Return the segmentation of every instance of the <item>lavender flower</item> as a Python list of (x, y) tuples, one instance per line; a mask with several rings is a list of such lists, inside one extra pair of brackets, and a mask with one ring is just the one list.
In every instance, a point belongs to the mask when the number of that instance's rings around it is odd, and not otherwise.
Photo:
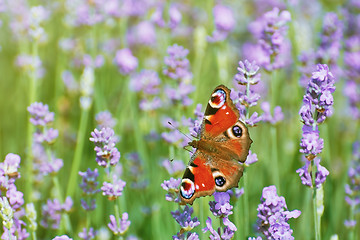
[(282, 67), (285, 63), (281, 58), (284, 53), (287, 53), (284, 50), (286, 46), (285, 36), (287, 29), (286, 23), (291, 20), (291, 16), (289, 12), (285, 10), (281, 12), (278, 8), (274, 8), (274, 9), (270, 11), (265, 13), (262, 17), (255, 22), (250, 25), (250, 30), (253, 34), (258, 40), (258, 44), (261, 48), (262, 53), (264, 58), (261, 64), (264, 68), (270, 71)]
[(117, 51), (114, 60), (115, 65), (118, 67), (121, 74), (126, 75), (132, 72), (136, 69), (138, 65), (138, 61), (136, 57), (133, 56), (131, 50), (126, 48)]
[[(303, 185), (311, 187), (313, 186), (312, 181), (312, 174), (311, 170), (310, 165), (311, 162), (306, 159), (304, 160), (305, 164), (304, 166), (296, 170), (296, 171), (299, 175)], [(321, 184), (323, 184), (329, 174), (329, 171), (324, 167), (320, 165), (320, 158), (315, 158), (314, 161), (315, 165), (317, 168), (317, 170), (315, 174), (315, 184), (316, 188), (319, 188)]]
[(195, 88), (193, 85), (186, 83), (182, 81), (182, 82), (178, 83), (180, 84), (175, 88), (169, 86), (165, 87), (165, 93), (172, 104), (180, 103), (182, 105), (187, 106), (191, 105), (193, 101), (187, 96), (195, 90)]
[(153, 110), (162, 107), (162, 101), (158, 96), (160, 91), (160, 87), (161, 81), (156, 71), (148, 70), (142, 70), (141, 72), (131, 77), (129, 87), (133, 91), (138, 92), (141, 97), (140, 103), (139, 105), (142, 110)]
[(210, 201), (209, 203), (210, 207), (210, 211), (212, 212), (214, 216), (219, 217), (226, 217), (234, 213), (232, 211), (233, 207), (230, 203), (230, 197), (229, 193), (225, 192), (215, 192), (213, 195), (215, 199), (215, 201)]
[(249, 150), (249, 153), (246, 160), (244, 164), (246, 165), (244, 166), (250, 166), (252, 164), (257, 162), (258, 160), (257, 154), (252, 152), (253, 151)]
[(83, 63), (84, 67), (99, 68), (103, 66), (105, 61), (103, 55), (97, 55), (94, 60), (89, 54), (84, 54), (82, 61), (82, 65)]
[(44, 146), (40, 144), (35, 143), (33, 146), (34, 164), (34, 171), (37, 175), (37, 180), (41, 181), (42, 177), (53, 173), (57, 173), (63, 166), (63, 162), (62, 159), (56, 158), (54, 154), (55, 153), (51, 153), (51, 158), (49, 159), (46, 153)]
[(214, 215), (215, 216), (220, 218), (225, 227), (222, 229), (219, 227), (217, 231), (213, 229), (212, 224), (211, 218), (208, 218), (206, 222), (206, 227), (202, 229), (204, 233), (208, 231), (210, 231), (211, 235), (210, 234), (210, 239), (224, 239), (222, 240), (232, 239), (237, 228), (236, 227), (228, 218), (229, 214), (230, 215), (234, 213), (232, 211), (233, 207), (230, 203), (230, 196), (228, 192), (216, 192), (212, 195), (214, 195), (215, 201), (211, 201), (209, 202), (210, 210)]
[(273, 116), (271, 115), (270, 104), (269, 102), (264, 102), (261, 104), (261, 108), (264, 112), (262, 116), (261, 117), (263, 122), (268, 122), (273, 125), (283, 120), (284, 116), (282, 110), (280, 106), (276, 106), (274, 109), (274, 114)]
[(256, 93), (252, 90), (251, 86), (259, 83), (261, 76), (259, 72), (259, 66), (254, 62), (250, 62), (247, 60), (243, 61), (245, 62), (239, 61), (238, 73), (234, 77), (234, 84), (238, 91), (231, 91), (231, 98), (235, 103), (237, 107), (240, 111), (240, 116), (245, 123), (249, 122), (250, 125), (254, 125), (262, 119), (258, 117), (258, 113), (254, 112), (250, 118), (248, 112), (250, 107), (256, 106), (259, 99), (260, 99), (260, 95)]
[(143, 69), (140, 73), (133, 76), (130, 80), (129, 88), (133, 91), (138, 92), (142, 92), (143, 94), (150, 95), (155, 95), (159, 93), (160, 89), (159, 89), (161, 82), (161, 81), (156, 71), (151, 70), (147, 70)]
[(192, 74), (189, 70), (190, 65), (189, 60), (185, 57), (188, 55), (189, 51), (183, 47), (176, 44), (172, 45), (174, 46), (169, 46), (166, 52), (170, 55), (164, 58), (164, 60), (166, 67), (163, 71), (164, 74), (172, 79), (178, 80), (185, 79), (190, 79), (192, 78)]
[(120, 153), (116, 147), (115, 146), (117, 140), (118, 139), (114, 137), (114, 130), (110, 128), (102, 128), (101, 131), (94, 129), (94, 130), (91, 134), (91, 136), (90, 141), (94, 142), (95, 146), (94, 150), (96, 151), (96, 160), (99, 166), (106, 167), (110, 164), (112, 166), (116, 165), (118, 162), (120, 158)]
[[(11, 153), (10, 153), (6, 155), (4, 162), (1, 162), (0, 165), (0, 171), (1, 175), (0, 179), (0, 183), (2, 187), (3, 188), (7, 186), (10, 179), (15, 179), (20, 178), (20, 172), (19, 174), (18, 169), (20, 166), (20, 162), (21, 160), (19, 155)], [(12, 183), (14, 182), (12, 181), (11, 181)]]
[(103, 112), (99, 112), (96, 116), (95, 119), (97, 123), (99, 129), (106, 128), (114, 128), (114, 127), (116, 124), (116, 119), (113, 118), (111, 113), (108, 111), (101, 111)]
[(98, 192), (99, 192), (99, 189), (97, 189), (99, 182), (97, 181), (98, 173), (98, 169), (95, 168), (92, 172), (90, 168), (88, 168), (86, 172), (79, 172), (79, 174), (82, 178), (82, 180), (80, 184), (81, 189), (83, 190), (84, 194), (89, 195), (93, 195)]
[(33, 125), (38, 126), (45, 126), (50, 123), (54, 121), (54, 113), (49, 111), (48, 105), (44, 104), (40, 102), (36, 102), (32, 104), (27, 108), (27, 109), (31, 116), (30, 121)]
[(234, 17), (233, 12), (229, 7), (223, 5), (217, 4), (213, 9), (214, 20), (215, 24), (215, 29), (211, 37), (208, 37), (208, 41), (213, 42), (223, 41), (228, 35), (235, 27), (236, 22)]
[(74, 93), (78, 91), (79, 89), (79, 85), (77, 81), (75, 79), (73, 75), (70, 71), (66, 70), (65, 69), (62, 73), (62, 79), (64, 83), (67, 90), (68, 91), (71, 93)]
[(101, 186), (102, 193), (103, 195), (108, 197), (109, 200), (113, 200), (117, 199), (117, 197), (121, 196), (124, 188), (126, 184), (126, 182), (122, 181), (123, 180), (117, 178), (117, 175), (114, 174), (113, 177), (112, 182), (104, 182), (102, 188)]
[(21, 54), (16, 59), (16, 65), (20, 67), (27, 75), (34, 73), (37, 79), (39, 79), (43, 78), (45, 74), (45, 70), (43, 66), (42, 67), (42, 62), (39, 56), (35, 56), (35, 57), (31, 55)]
[(354, 230), (357, 223), (356, 219), (354, 215), (358, 215), (360, 208), (360, 144), (359, 142), (355, 142), (353, 146), (353, 151), (352, 158), (353, 158), (350, 164), (348, 171), (348, 182), (345, 186), (345, 194), (346, 192), (345, 200), (350, 207), (350, 211), (351, 211), (350, 215), (350, 219), (346, 220), (345, 225), (349, 228), (353, 228)]
[(59, 134), (57, 129), (49, 128), (50, 129), (45, 129), (41, 132), (35, 132), (34, 135), (34, 141), (38, 143), (45, 143), (50, 144), (54, 143)]
[(316, 63), (325, 63), (331, 67), (335, 73), (340, 73), (336, 63), (339, 56), (341, 46), (341, 42), (343, 37), (343, 24), (335, 13), (330, 12), (325, 15), (323, 25), (321, 36), (320, 38), (321, 40), (319, 48), (316, 53)]
[(180, 200), (178, 192), (179, 187), (181, 182), (181, 178), (176, 179), (172, 178), (169, 179), (171, 180), (165, 180), (161, 185), (161, 186), (164, 190), (168, 192), (165, 197), (166, 200), (169, 201), (180, 202)]
[(11, 205), (14, 209), (18, 209), (24, 204), (23, 193), (17, 190), (16, 186), (13, 184), (8, 188), (6, 192), (6, 196), (8, 199)]
[(84, 26), (90, 26), (94, 25), (103, 21), (105, 16), (101, 13), (101, 6), (99, 6), (98, 2), (94, 2), (94, 4), (91, 4), (86, 1), (73, 1), (67, 0), (65, 3), (65, 7), (67, 11), (67, 13), (65, 16), (64, 22), (68, 25), (77, 27)]
[[(304, 124), (303, 129), (302, 127), (303, 134), (300, 145), (301, 147), (300, 152), (305, 154), (306, 158), (310, 161), (316, 158), (315, 164), (317, 168), (315, 174), (315, 182), (316, 188), (319, 188), (321, 184), (325, 181), (326, 177), (329, 173), (324, 167), (320, 165), (320, 158), (315, 157), (322, 152), (324, 141), (319, 136), (318, 125), (324, 122), (326, 118), (332, 114), (333, 99), (332, 94), (335, 91), (334, 80), (333, 76), (326, 65), (317, 64), (317, 72), (313, 72), (312, 77), (308, 84), (307, 90), (303, 100), (303, 105), (300, 109), (299, 114), (301, 117)], [(304, 166), (297, 170), (303, 184), (313, 187), (310, 173), (310, 165), (307, 161)]]
[(274, 185), (264, 188), (262, 193), (261, 202), (258, 206), (258, 218), (257, 222), (258, 226), (258, 231), (264, 234), (266, 238), (271, 239), (295, 239), (292, 235), (293, 231), (290, 227), (288, 220), (292, 218), (296, 218), (300, 216), (301, 212), (298, 210), (288, 211), (284, 197), (277, 195), (276, 188)]
[(43, 217), (40, 224), (44, 227), (46, 228), (57, 229), (59, 228), (61, 218), (61, 214), (64, 212), (68, 212), (71, 210), (73, 203), (71, 198), (67, 197), (64, 204), (61, 204), (59, 200), (57, 199), (51, 200), (49, 199), (46, 204), (42, 207), (43, 213), (42, 215)]
[(356, 34), (345, 41), (345, 50), (344, 57), (346, 81), (344, 88), (344, 94), (348, 99), (349, 104), (350, 108), (350, 112), (351, 116), (355, 119), (360, 119), (360, 87), (358, 79), (360, 78), (360, 63), (358, 59), (360, 59), (360, 39), (359, 34), (354, 33)]
[(304, 125), (302, 129), (303, 133), (303, 137), (302, 137), (300, 145), (301, 147), (300, 152), (306, 154), (306, 156), (309, 156), (309, 160), (312, 160), (313, 157), (321, 153), (323, 148), (324, 142), (319, 136), (319, 132), (318, 129), (313, 130), (313, 128), (307, 125)]
[(86, 240), (90, 240), (95, 239), (95, 238), (97, 234), (97, 230), (96, 232), (93, 228), (89, 228), (89, 230), (88, 230), (85, 228), (83, 228), (82, 232), (79, 233), (78, 236), (80, 239)]
[(131, 46), (135, 45), (142, 46), (140, 45), (149, 46), (153, 46), (156, 42), (156, 33), (154, 25), (151, 22), (147, 21), (142, 21), (134, 27), (130, 29), (128, 33), (127, 38), (128, 41)]
[(121, 236), (125, 234), (129, 227), (131, 223), (132, 222), (128, 220), (128, 213), (124, 212), (126, 213), (123, 213), (121, 219), (117, 220), (116, 219), (114, 215), (110, 215), (110, 222), (108, 225), (109, 229), (113, 232), (114, 235), (119, 235)]
[(169, 21), (167, 22), (166, 22), (163, 17), (164, 7), (162, 4), (158, 6), (155, 11), (151, 17), (151, 20), (160, 27), (167, 27), (171, 29), (175, 29), (179, 24), (181, 21), (182, 17), (181, 13), (178, 9), (177, 5), (175, 4), (171, 4), (168, 9), (169, 12), (167, 13), (169, 17)]
[(171, 212), (171, 213), (173, 217), (181, 227), (183, 229), (186, 231), (190, 231), (195, 227), (199, 225), (200, 223), (197, 218), (198, 217), (192, 218), (191, 217), (191, 216), (193, 212), (193, 208), (186, 205), (183, 211), (178, 210)]

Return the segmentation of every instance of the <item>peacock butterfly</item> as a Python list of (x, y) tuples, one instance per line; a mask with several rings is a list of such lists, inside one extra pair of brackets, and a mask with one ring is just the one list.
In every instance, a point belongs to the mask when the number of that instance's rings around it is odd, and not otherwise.
[(238, 183), (243, 174), (244, 168), (242, 164), (246, 160), (252, 140), (249, 135), (247, 127), (239, 120), (240, 114), (230, 97), (230, 90), (223, 85), (219, 85), (213, 92), (208, 103), (202, 123), (199, 140), (194, 140), (188, 144), (197, 149), (193, 155), (184, 173), (180, 187), (180, 196), (182, 204), (192, 204), (196, 198), (213, 194), (215, 190), (218, 191), (226, 191), (231, 188), (238, 186)]

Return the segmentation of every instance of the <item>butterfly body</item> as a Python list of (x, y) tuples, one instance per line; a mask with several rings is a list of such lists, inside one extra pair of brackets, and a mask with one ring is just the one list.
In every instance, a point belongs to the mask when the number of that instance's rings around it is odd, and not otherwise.
[(246, 160), (252, 140), (250, 138), (247, 128), (239, 119), (239, 112), (230, 98), (230, 90), (226, 87), (220, 84), (213, 92), (207, 106), (200, 133), (200, 139), (191, 141), (189, 145), (197, 149), (191, 159), (185, 171), (180, 188), (180, 196), (183, 204), (187, 203), (192, 204), (196, 198), (213, 194), (214, 191), (226, 191), (233, 187), (237, 187), (240, 179), (243, 173), (243, 167), (242, 163)]

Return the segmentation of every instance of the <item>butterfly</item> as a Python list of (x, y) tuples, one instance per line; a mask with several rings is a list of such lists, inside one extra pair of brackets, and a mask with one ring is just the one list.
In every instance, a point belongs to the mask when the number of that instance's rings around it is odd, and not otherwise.
[(187, 145), (197, 148), (190, 161), (184, 173), (179, 190), (182, 204), (192, 204), (196, 198), (204, 196), (211, 195), (216, 191), (226, 191), (231, 188), (238, 186), (238, 183), (243, 174), (244, 167), (242, 164), (246, 159), (252, 142), (247, 128), (243, 122), (239, 120), (240, 114), (230, 97), (230, 89), (223, 85), (219, 85), (212, 93), (205, 112), (201, 127), (199, 140), (193, 140)]

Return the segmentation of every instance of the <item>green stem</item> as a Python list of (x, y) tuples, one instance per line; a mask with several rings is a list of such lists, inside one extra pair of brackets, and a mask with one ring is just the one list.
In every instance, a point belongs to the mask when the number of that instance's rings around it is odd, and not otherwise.
[[(277, 188), (277, 190), (280, 196), (281, 191), (280, 182), (279, 170), (278, 147), (277, 134), (277, 130), (276, 126), (272, 125), (270, 130), (271, 132), (271, 137), (272, 141), (271, 148), (272, 162), (274, 163), (273, 172), (274, 170), (273, 178), (275, 184)], [(278, 71), (274, 69), (271, 73), (271, 105), (273, 109), (276, 105), (278, 93), (277, 80)]]
[(227, 70), (228, 62), (227, 57), (228, 59), (228, 55), (227, 50), (224, 44), (222, 43), (220, 43), (220, 45), (217, 50), (216, 57), (218, 69), (218, 76), (220, 81), (222, 82), (226, 82), (229, 78), (229, 74)]
[(270, 131), (271, 131), (272, 147), (272, 161), (274, 165), (273, 166), (273, 173), (274, 171), (273, 177), (274, 182), (277, 188), (278, 193), (280, 196), (281, 190), (280, 182), (278, 157), (277, 142), (277, 129), (275, 125), (272, 125)]
[(35, 231), (31, 231), (32, 240), (37, 240), (36, 232)]
[(316, 197), (317, 193), (317, 189), (315, 183), (315, 178), (316, 170), (314, 162), (314, 160), (311, 161), (312, 180), (313, 196), (312, 195), (313, 201), (313, 212), (314, 224), (315, 236), (315, 240), (320, 240), (321, 238), (320, 231), (321, 220), (321, 216), (318, 216), (317, 205), (317, 199)]
[[(355, 210), (355, 206), (356, 205), (352, 204), (350, 209), (349, 220), (351, 221), (355, 220), (354, 213), (356, 209)], [(353, 240), (357, 239), (355, 237), (355, 227), (351, 227), (349, 230), (349, 240)]]
[[(244, 200), (244, 205), (243, 210), (244, 214), (244, 231), (243, 236), (249, 236), (250, 230), (249, 212), (249, 198), (248, 189), (249, 191), (248, 183), (248, 179), (246, 171), (244, 171), (244, 177), (243, 175), (244, 181), (244, 192), (243, 196)], [(245, 237), (244, 237), (240, 239), (245, 239)]]
[[(120, 220), (120, 214), (119, 216), (120, 209), (119, 204), (118, 206), (117, 201), (115, 201), (114, 204), (114, 212), (117, 224)], [(118, 227), (120, 227), (119, 225)]]
[(75, 190), (78, 185), (76, 184), (77, 182), (78, 173), (81, 161), (82, 153), (84, 144), (85, 134), (87, 126), (87, 121), (89, 113), (89, 109), (82, 109), (81, 114), (80, 120), (80, 124), (77, 135), (77, 142), (74, 157), (72, 164), (71, 171), (68, 183), (67, 189), (66, 196), (73, 196), (75, 192)]
[[(25, 190), (26, 192), (25, 197), (25, 201), (27, 202), (31, 202), (32, 200), (33, 184), (33, 151), (32, 153), (33, 138), (34, 126), (28, 120), (27, 133), (27, 146), (26, 169), (26, 185)], [(36, 69), (34, 68), (31, 73), (30, 79), (29, 94), (29, 105), (31, 105), (36, 100), (37, 82), (36, 73)], [(38, 45), (36, 41), (34, 41), (32, 45), (32, 55), (34, 63), (36, 58), (38, 54)]]

